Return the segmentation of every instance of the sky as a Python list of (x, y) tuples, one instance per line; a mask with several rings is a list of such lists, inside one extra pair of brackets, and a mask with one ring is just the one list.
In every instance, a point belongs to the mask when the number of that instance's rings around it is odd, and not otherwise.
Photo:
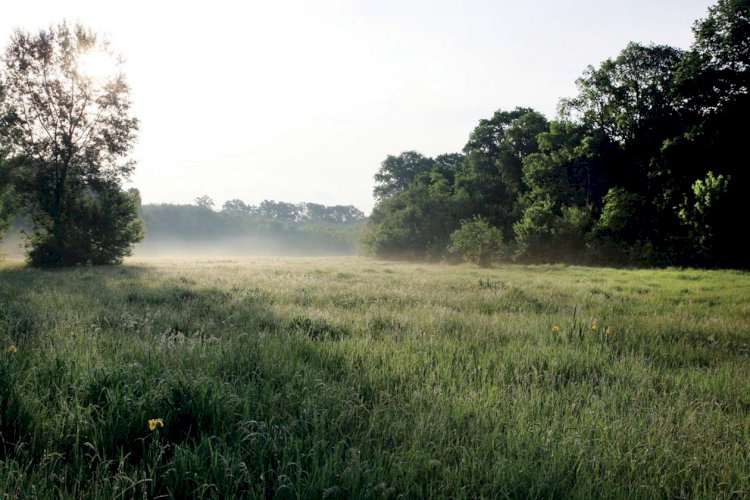
[(39, 0), (5, 4), (0, 22), (0, 47), (6, 44), (17, 27), (32, 32), (63, 20), (82, 23), (105, 36), (126, 61), (124, 68), (131, 90), (134, 114), (140, 121), (139, 140), (132, 157), (139, 163), (128, 185), (139, 188), (144, 203), (189, 203), (205, 193), (220, 207), (225, 200), (237, 198), (254, 205), (265, 199), (329, 204), (352, 204), (369, 213), (372, 207), (373, 176), (386, 156), (413, 149), (429, 156), (461, 151), (474, 125), (501, 109), (530, 106), (553, 118), (560, 98), (576, 94), (575, 80), (587, 66), (615, 56), (631, 41), (689, 47), (692, 40), (691, 26), (716, 2), (701, 0), (398, 0), (133, 1), (129, 2)]

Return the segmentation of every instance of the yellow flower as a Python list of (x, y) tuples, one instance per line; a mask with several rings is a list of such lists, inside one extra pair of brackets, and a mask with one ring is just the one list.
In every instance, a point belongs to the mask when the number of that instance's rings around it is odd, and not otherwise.
[(592, 331), (596, 331), (598, 328), (598, 326), (595, 322), (593, 325), (592, 323), (591, 329)]
[(8, 353), (16, 353), (18, 349), (17, 348), (15, 345), (12, 345), (8, 347), (7, 350)]
[(554, 332), (556, 333), (560, 331), (560, 327), (558, 325), (554, 325), (553, 327), (552, 325), (552, 332)]
[(159, 428), (163, 428), (164, 426), (163, 420), (160, 418), (156, 418), (158, 419), (150, 419), (148, 422), (149, 429), (154, 432), (157, 428), (157, 425)]
[(605, 331), (606, 334), (609, 335), (613, 333), (613, 331), (611, 327), (607, 327), (607, 329)]

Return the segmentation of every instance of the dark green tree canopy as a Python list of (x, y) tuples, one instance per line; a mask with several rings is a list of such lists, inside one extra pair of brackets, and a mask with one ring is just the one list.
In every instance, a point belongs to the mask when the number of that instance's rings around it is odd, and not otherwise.
[(710, 106), (721, 107), (739, 97), (747, 96), (750, 85), (750, 0), (720, 0), (717, 4), (709, 9), (709, 16), (696, 22), (694, 29), (696, 37), (693, 47), (695, 56), (699, 59), (700, 65), (692, 67), (701, 75), (702, 90), (712, 96), (712, 102), (706, 102)]
[(676, 66), (682, 57), (682, 51), (669, 46), (630, 44), (614, 59), (607, 59), (597, 68), (589, 66), (577, 83), (579, 94), (573, 98), (563, 100), (561, 107), (564, 112), (577, 118), (591, 129), (603, 131), (610, 139), (621, 144), (635, 140), (638, 136), (649, 132), (649, 127), (674, 115), (678, 109), (671, 96)]
[(517, 201), (526, 188), (522, 180), (523, 174), (523, 157), (538, 151), (537, 135), (549, 129), (547, 119), (541, 114), (529, 108), (517, 108), (512, 111), (497, 111), (491, 119), (480, 121), (478, 126), (473, 130), (464, 149), (466, 157), (463, 170), (457, 185), (472, 201), (474, 213), (487, 217), (490, 222), (500, 228), (504, 235), (511, 234), (512, 222), (518, 217), (519, 207)]
[[(750, 266), (742, 245), (733, 244), (733, 235), (744, 230), (747, 208), (741, 194), (750, 189), (750, 170), (747, 166), (747, 127), (742, 127), (750, 113), (750, 0), (719, 0), (694, 27), (695, 41), (689, 51), (662, 45), (630, 43), (615, 57), (587, 68), (577, 82), (577, 95), (561, 100), (559, 117), (551, 122), (528, 107), (499, 112), (475, 126), (463, 151), (464, 158), (443, 166), (437, 157), (431, 167), (422, 156), (411, 152), (411, 157), (423, 161), (387, 189), (382, 174), (376, 177), (376, 205), (365, 244), (377, 255), (443, 256), (450, 254), (445, 232), (477, 217), (503, 235), (515, 258), (530, 261), (556, 261), (651, 265)], [(393, 172), (393, 156), (385, 164)]]
[(383, 161), (379, 170), (375, 175), (375, 182), (374, 195), (376, 199), (381, 200), (404, 191), (410, 183), (414, 181), (419, 175), (430, 171), (434, 165), (434, 161), (414, 151), (408, 151), (396, 156), (388, 155), (386, 159)]

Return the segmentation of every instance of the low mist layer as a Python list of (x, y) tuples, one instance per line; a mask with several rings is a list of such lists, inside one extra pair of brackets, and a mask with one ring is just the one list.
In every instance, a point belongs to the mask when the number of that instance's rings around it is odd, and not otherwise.
[[(235, 202), (229, 209), (226, 203), (221, 211), (216, 211), (207, 205), (177, 205), (165, 204), (140, 206), (139, 211), (145, 225), (145, 239), (133, 247), (133, 256), (140, 257), (284, 256), (341, 256), (356, 255), (359, 250), (359, 243), (366, 221), (363, 213), (357, 211), (352, 218), (350, 207), (327, 207), (311, 204), (292, 205), (288, 203), (265, 201), (260, 207), (244, 206), (245, 210), (239, 210)], [(13, 258), (22, 258), (25, 253), (22, 231), (31, 232), (29, 225), (18, 219), (13, 229), (0, 244), (0, 254)], [(321, 217), (309, 210), (279, 210), (285, 207), (320, 207)], [(332, 212), (346, 214), (337, 219), (330, 216)]]
[(344, 256), (356, 254), (356, 247), (352, 245), (340, 245), (327, 243), (313, 238), (289, 239), (282, 236), (259, 236), (257, 237), (225, 237), (210, 240), (206, 239), (146, 238), (142, 243), (135, 245), (133, 253), (134, 257), (215, 257), (238, 256), (280, 256), (285, 257), (318, 256)]
[(364, 216), (360, 211), (357, 217), (336, 219), (317, 217), (301, 210), (270, 210), (297, 206), (281, 202), (264, 202), (261, 207), (241, 206), (237, 202), (230, 206), (225, 205), (221, 211), (214, 211), (209, 204), (185, 205), (143, 205), (140, 211), (146, 226), (146, 236), (143, 242), (134, 247), (134, 256), (188, 256), (239, 255), (294, 256), (353, 255), (358, 252), (358, 244), (364, 224)]

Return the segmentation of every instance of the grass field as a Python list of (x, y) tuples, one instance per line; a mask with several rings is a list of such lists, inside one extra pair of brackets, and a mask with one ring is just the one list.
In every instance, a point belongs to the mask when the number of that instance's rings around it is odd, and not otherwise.
[(155, 497), (160, 495), (222, 497), (425, 497), (596, 498), (713, 498), (750, 496), (750, 274), (730, 271), (624, 270), (554, 266), (508, 266), (490, 270), (345, 258), (199, 261), (132, 261), (120, 267), (35, 271), (9, 261), (0, 266), (0, 497)]

